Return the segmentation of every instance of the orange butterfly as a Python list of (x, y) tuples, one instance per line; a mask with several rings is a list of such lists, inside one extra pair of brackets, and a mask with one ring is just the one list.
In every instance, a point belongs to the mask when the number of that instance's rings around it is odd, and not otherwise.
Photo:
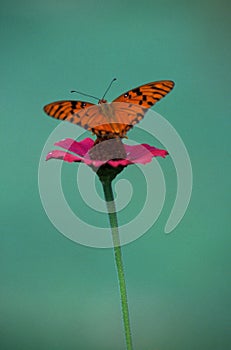
[(174, 85), (174, 81), (164, 80), (146, 84), (133, 89), (116, 98), (113, 103), (109, 103), (103, 98), (99, 100), (97, 105), (88, 102), (78, 101), (59, 101), (51, 103), (45, 106), (44, 110), (48, 115), (57, 119), (69, 121), (70, 122), (79, 125), (87, 130), (91, 130), (97, 137), (96, 143), (104, 140), (118, 137), (121, 138), (126, 137), (126, 132), (136, 124), (142, 120), (148, 109), (161, 99), (173, 89)]

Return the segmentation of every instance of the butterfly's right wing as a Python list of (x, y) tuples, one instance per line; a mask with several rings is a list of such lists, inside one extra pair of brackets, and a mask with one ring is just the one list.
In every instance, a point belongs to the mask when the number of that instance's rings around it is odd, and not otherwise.
[[(45, 113), (54, 118), (71, 122), (71, 123), (79, 125), (84, 128), (88, 130), (92, 129), (89, 125), (88, 120), (89, 122), (89, 117), (92, 118), (92, 113), (94, 114), (94, 109), (97, 114), (97, 109), (95, 109), (90, 108), (94, 106), (97, 107), (97, 106), (93, 104), (88, 102), (78, 101), (67, 101), (63, 100), (65, 101), (59, 101), (51, 103), (45, 106), (44, 109)], [(91, 109), (91, 115), (88, 114)]]
[(169, 80), (165, 80), (161, 81), (158, 81), (142, 85), (127, 92), (123, 94), (114, 100), (113, 104), (117, 121), (121, 124), (121, 134), (125, 135), (127, 131), (142, 120), (148, 110), (157, 102), (165, 96), (172, 90), (174, 86), (174, 82)]

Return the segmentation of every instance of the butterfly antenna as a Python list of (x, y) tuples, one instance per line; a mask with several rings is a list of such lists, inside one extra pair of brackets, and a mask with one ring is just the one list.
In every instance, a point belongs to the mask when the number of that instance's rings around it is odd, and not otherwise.
[(118, 79), (114, 78), (110, 83), (103, 96), (102, 99), (103, 100), (110, 88), (114, 81)]
[(98, 102), (100, 99), (94, 96), (80, 92), (73, 90), (71, 90), (71, 93), (76, 93), (86, 96), (96, 99)]

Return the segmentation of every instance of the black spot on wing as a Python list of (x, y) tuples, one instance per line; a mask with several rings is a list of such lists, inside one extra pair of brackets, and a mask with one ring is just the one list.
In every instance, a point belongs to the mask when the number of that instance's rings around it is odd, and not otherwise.
[(75, 101), (71, 101), (71, 106), (73, 110), (76, 109), (76, 102)]
[(137, 95), (137, 96), (141, 96), (142, 95), (142, 91), (141, 93), (140, 88), (136, 88), (131, 91)]

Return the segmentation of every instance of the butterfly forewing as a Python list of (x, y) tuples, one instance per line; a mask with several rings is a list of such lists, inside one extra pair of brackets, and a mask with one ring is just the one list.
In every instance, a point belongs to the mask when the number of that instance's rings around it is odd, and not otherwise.
[(84, 125), (84, 116), (89, 107), (91, 107), (95, 105), (93, 104), (88, 102), (76, 101), (59, 101), (48, 104), (44, 107), (44, 111), (50, 116), (57, 119), (64, 120), (68, 121), (72, 123), (77, 124), (87, 129)]
[(146, 84), (133, 89), (123, 94), (114, 100), (113, 102), (127, 102), (140, 105), (141, 106), (146, 108), (150, 108), (152, 106), (172, 90), (174, 86), (174, 81), (164, 80), (163, 81), (159, 81)]

